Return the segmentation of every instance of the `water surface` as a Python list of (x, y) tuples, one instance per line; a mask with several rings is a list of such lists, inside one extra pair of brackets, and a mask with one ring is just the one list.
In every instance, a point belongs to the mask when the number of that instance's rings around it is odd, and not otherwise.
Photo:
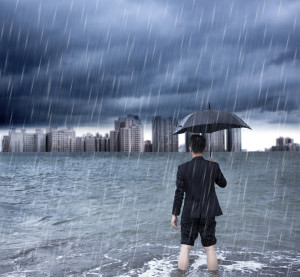
[[(191, 153), (101, 153), (0, 153), (0, 207), (1, 219), (0, 272), (1, 276), (177, 276), (177, 260), (180, 248), (180, 232), (171, 228), (170, 224), (175, 185), (177, 166), (191, 159)], [(213, 153), (213, 159), (218, 162), (229, 185), (224, 189), (217, 187), (217, 193), (224, 215), (216, 218), (217, 224), (216, 234), (217, 240), (216, 248), (219, 264), (219, 276), (300, 276), (299, 238), (300, 230), (299, 218), (300, 206), (300, 175), (299, 170), (300, 154), (296, 152), (243, 152), (241, 153)], [(190, 266), (187, 276), (207, 276), (205, 253), (198, 238), (191, 252)]]

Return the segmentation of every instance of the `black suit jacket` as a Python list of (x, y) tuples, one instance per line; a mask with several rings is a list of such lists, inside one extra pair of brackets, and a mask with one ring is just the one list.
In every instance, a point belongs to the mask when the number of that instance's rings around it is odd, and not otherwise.
[(182, 218), (194, 218), (218, 216), (223, 214), (219, 204), (215, 189), (214, 183), (223, 188), (227, 186), (227, 182), (223, 175), (217, 162), (212, 162), (205, 159), (201, 156), (196, 156), (189, 161), (178, 166), (176, 184), (176, 188), (174, 198), (172, 214), (179, 216), (184, 196), (185, 193), (184, 205), (182, 213)]

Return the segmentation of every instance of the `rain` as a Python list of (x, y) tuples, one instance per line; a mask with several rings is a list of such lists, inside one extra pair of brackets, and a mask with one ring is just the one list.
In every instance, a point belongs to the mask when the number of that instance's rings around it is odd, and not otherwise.
[[(299, 63), (300, 3), (293, 0), (255, 1), (135, 0), (66, 0), (62, 1), (28, 0), (1, 0), (0, 5), (0, 191), (0, 276), (276, 276), (300, 276), (299, 235), (299, 202), (300, 94)], [(206, 253), (199, 234), (190, 252), (188, 271), (178, 271), (178, 259), (181, 247), (181, 226), (184, 201), (178, 219), (178, 231), (171, 227), (171, 220), (179, 165), (191, 163), (193, 157), (188, 148), (192, 133), (204, 135), (207, 145), (203, 158), (213, 165), (218, 163), (228, 185), (224, 187), (213, 185), (223, 214), (216, 217), (216, 251), (218, 271), (208, 271)], [(235, 114), (251, 129), (244, 126), (207, 131), (193, 128), (177, 134), (173, 133), (189, 122), (190, 114), (210, 109), (216, 111), (217, 118), (225, 112)]]

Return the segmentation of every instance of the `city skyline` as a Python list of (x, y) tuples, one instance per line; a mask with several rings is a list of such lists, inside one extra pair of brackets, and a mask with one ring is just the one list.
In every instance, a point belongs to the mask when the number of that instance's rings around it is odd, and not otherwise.
[(8, 152), (103, 152), (144, 152), (144, 145), (143, 126), (138, 116), (129, 113), (125, 118), (120, 117), (114, 121), (114, 129), (110, 131), (103, 136), (98, 132), (94, 135), (89, 132), (80, 136), (76, 136), (76, 132), (73, 127), (62, 127), (54, 126), (45, 128), (45, 134), (44, 130), (35, 128), (34, 132), (29, 132), (25, 128), (21, 128), (19, 133), (16, 128), (11, 128), (1, 139), (1, 151)]
[[(271, 147), (276, 139), (281, 136), (294, 138), (295, 142), (300, 141), (300, 137), (299, 128), (290, 129), (284, 125), (278, 124), (274, 126), (265, 126), (261, 125), (257, 126), (252, 121), (248, 122), (247, 120), (247, 124), (251, 126), (252, 130), (241, 128), (242, 145), (242, 149), (248, 151), (263, 151), (267, 148)], [(77, 135), (82, 135), (89, 132), (94, 134), (98, 133), (102, 134), (109, 133), (114, 127), (114, 122), (115, 118), (111, 118), (111, 123), (104, 126), (70, 126), (75, 129)], [(140, 119), (143, 123), (144, 129), (144, 141), (149, 140), (152, 142), (152, 121), (143, 122), (144, 120)], [(179, 146), (185, 144), (185, 134), (179, 134), (178, 136)], [(0, 128), (0, 138), (2, 141), (2, 137), (8, 133), (9, 129)], [(45, 129), (50, 127), (48, 126), (40, 126), (38, 127), (26, 127), (27, 130), (35, 130), (36, 128), (40, 128)], [(55, 126), (62, 128), (68, 127), (68, 126), (56, 124)], [(242, 118), (244, 118), (246, 114), (235, 113)], [(23, 127), (14, 127), (20, 129)], [(1, 150), (1, 144), (0, 147)]]
[[(249, 132), (250, 130), (241, 128), (242, 150), (251, 151), (265, 151), (271, 148), (275, 143), (277, 138), (282, 137), (292, 137), (295, 142), (296, 143), (300, 142), (300, 141), (299, 137), (297, 140), (297, 136), (289, 135), (285, 135), (281, 133), (280, 134), (280, 130), (277, 130), (277, 134), (275, 131), (276, 136), (271, 138), (272, 139), (268, 138), (267, 142), (271, 141), (270, 142), (270, 143), (265, 145), (265, 147), (258, 149), (250, 150), (245, 147), (244, 146), (245, 134), (243, 134), (243, 131)], [(71, 127), (75, 130), (76, 134), (76, 137), (80, 137), (89, 133), (95, 135), (98, 133), (103, 136), (110, 133), (111, 129), (109, 128), (103, 129), (91, 127), (81, 127), (77, 128), (75, 127)], [(152, 131), (151, 133), (152, 126), (150, 126), (149, 131), (145, 130), (144, 135), (144, 142), (148, 140), (152, 143)], [(180, 147), (185, 145), (185, 133), (183, 134), (179, 134), (179, 141), (178, 145), (180, 149)], [(2, 142), (3, 136), (8, 134), (9, 129), (5, 130), (0, 130), (0, 141)], [(36, 129), (45, 129), (45, 130), (50, 127), (42, 127), (40, 128), (26, 128), (26, 131), (30, 132), (34, 132), (35, 130)], [(66, 126), (56, 126), (59, 128), (66, 128)], [(0, 145), (0, 151), (2, 151), (2, 144), (1, 142)], [(17, 128), (15, 129), (19, 130), (22, 128)]]

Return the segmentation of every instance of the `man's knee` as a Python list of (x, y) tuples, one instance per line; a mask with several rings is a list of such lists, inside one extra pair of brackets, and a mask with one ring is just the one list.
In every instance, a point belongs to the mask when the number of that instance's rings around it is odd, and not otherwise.
[(191, 252), (189, 251), (193, 248), (192, 247), (191, 245), (181, 244), (181, 250), (185, 252)]
[(206, 252), (206, 253), (210, 253), (210, 252), (214, 251), (214, 245), (206, 247), (204, 247), (204, 248)]

